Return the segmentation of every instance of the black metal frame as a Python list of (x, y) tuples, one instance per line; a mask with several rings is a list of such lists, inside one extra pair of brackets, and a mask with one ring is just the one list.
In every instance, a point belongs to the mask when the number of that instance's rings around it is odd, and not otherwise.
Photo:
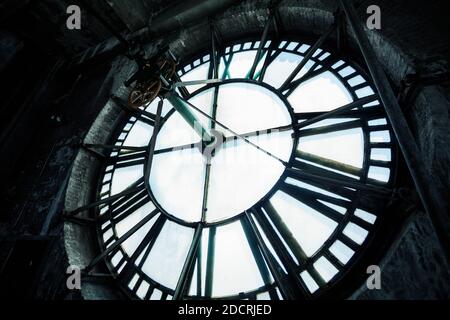
[(426, 169), (419, 149), (398, 102), (387, 77), (376, 56), (364, 31), (362, 23), (359, 20), (355, 9), (350, 0), (340, 0), (340, 5), (346, 16), (349, 25), (354, 32), (356, 41), (365, 60), (376, 87), (380, 94), (387, 115), (391, 122), (401, 150), (422, 204), (432, 222), (444, 253), (447, 260), (450, 261), (450, 221), (446, 212), (445, 197), (435, 185)]
[[(298, 126), (299, 115), (294, 112), (287, 99), (282, 93), (263, 82), (247, 79), (239, 80), (226, 80), (224, 84), (239, 81), (261, 85), (276, 93), (286, 105), (292, 117), (292, 126), (296, 134), (293, 145), (293, 152), (288, 164), (292, 167), (286, 170), (269, 193), (249, 210), (220, 222), (208, 223), (204, 220), (204, 214), (201, 222), (187, 222), (172, 216), (166, 212), (157, 202), (151, 191), (148, 180), (148, 158), (152, 158), (153, 152), (141, 153), (143, 149), (133, 149), (131, 153), (119, 156), (110, 156), (111, 151), (124, 149), (121, 144), (126, 138), (114, 141), (120, 145), (112, 149), (104, 146), (87, 146), (89, 148), (101, 147), (109, 152), (105, 159), (124, 161), (139, 161), (134, 163), (144, 163), (146, 178), (141, 183), (145, 184), (148, 195), (141, 195), (143, 189), (138, 189), (133, 193), (129, 193), (115, 199), (111, 202), (112, 206), (128, 201), (129, 194), (136, 196), (144, 196), (141, 200), (149, 198), (154, 204), (156, 208), (153, 214), (178, 223), (190, 227), (196, 227), (194, 238), (179, 282), (175, 290), (163, 286), (154, 281), (144, 273), (129, 262), (134, 257), (128, 257), (120, 245), (109, 253), (122, 252), (122, 260), (114, 267), (105, 253), (97, 258), (85, 271), (89, 271), (99, 262), (104, 259), (114, 278), (118, 278), (124, 291), (134, 298), (139, 285), (145, 280), (150, 284), (150, 288), (146, 295), (148, 299), (155, 288), (162, 291), (162, 298), (169, 297), (191, 299), (207, 299), (211, 297), (195, 296), (185, 296), (188, 285), (187, 279), (192, 275), (198, 251), (198, 246), (202, 228), (214, 229), (221, 225), (240, 220), (261, 273), (265, 281), (265, 285), (252, 291), (222, 298), (230, 299), (245, 298), (255, 298), (258, 292), (268, 292), (273, 299), (282, 297), (290, 299), (296, 298), (307, 299), (323, 296), (329, 289), (342, 280), (346, 273), (357, 261), (373, 237), (374, 232), (382, 223), (383, 218), (380, 214), (394, 195), (392, 189), (385, 188), (394, 186), (397, 161), (395, 145), (389, 123), (381, 129), (390, 131), (391, 143), (382, 146), (391, 149), (390, 180), (385, 184), (375, 182), (367, 179), (370, 162), (369, 132), (371, 127), (367, 124), (370, 118), (366, 118), (360, 123), (364, 136), (364, 159), (363, 168), (360, 172), (361, 179), (359, 183), (367, 187), (354, 192), (335, 184), (337, 179), (354, 184), (349, 186), (359, 187), (355, 180), (349, 179), (322, 170), (297, 160), (295, 151), (298, 144), (298, 136), (301, 132)], [(325, 210), (328, 216), (341, 220), (333, 233), (318, 251), (312, 256), (303, 261), (305, 255), (297, 248), (295, 257), (299, 260), (298, 266), (287, 249), (283, 251), (280, 240), (274, 232), (269, 232), (271, 227), (267, 220), (269, 215), (273, 221), (275, 213), (268, 204), (268, 200), (274, 193), (280, 189), (295, 195), (300, 195), (300, 199), (308, 205)], [(356, 64), (347, 62), (338, 69), (331, 67), (341, 58), (326, 46), (326, 39), (322, 39), (318, 42), (325, 50), (314, 57), (315, 49), (309, 55), (314, 63), (318, 65), (325, 63), (322, 67), (336, 75), (351, 95), (353, 99), (357, 100), (355, 88), (350, 86), (347, 81), (355, 76), (360, 75), (366, 80), (365, 85), (370, 86), (375, 93), (376, 91), (364, 70)], [(342, 217), (331, 209), (319, 204), (318, 199), (335, 200), (312, 192), (308, 190), (286, 185), (284, 181), (288, 176), (301, 177), (305, 182), (345, 196), (351, 201), (339, 204), (347, 206), (347, 213)], [(341, 271), (327, 285), (311, 265), (321, 256), (325, 257)], [(343, 236), (342, 231), (348, 221), (357, 222), (368, 230), (370, 235), (361, 246), (355, 243), (350, 239)], [(355, 251), (353, 257), (345, 266), (328, 251), (329, 247), (337, 238)], [(271, 255), (260, 235), (254, 219), (261, 225), (272, 243), (281, 251), (277, 252), (290, 273), (285, 274)], [(372, 225), (354, 216), (354, 210), (368, 200), (373, 196), (378, 200), (372, 202), (373, 207), (368, 210), (377, 216), (377, 221)], [(320, 286), (319, 290), (312, 294), (306, 289), (304, 283), (300, 280), (299, 273), (306, 269)], [(149, 114), (138, 109), (127, 123), (133, 123), (144, 120), (149, 125), (155, 124), (158, 115)], [(113, 236), (105, 242), (102, 235), (106, 230), (97, 224), (100, 245), (103, 249), (119, 240), (115, 231), (113, 220), (106, 228), (113, 230)], [(111, 180), (107, 181), (100, 181), (98, 191), (101, 201), (89, 206), (85, 206), (67, 215), (73, 218), (80, 212), (98, 207), (108, 198), (99, 194), (105, 184), (111, 186)], [(213, 87), (217, 98), (217, 89), (220, 85), (212, 84), (207, 85), (193, 93), (183, 90), (182, 95), (186, 99)], [(232, 44), (222, 45), (217, 49), (216, 37), (212, 35), (212, 51), (226, 55), (226, 49)], [(348, 65), (352, 66), (357, 71), (348, 77), (341, 77), (338, 72)], [(131, 291), (127, 287), (132, 274), (139, 274), (139, 279)], [(333, 63), (328, 63), (318, 60), (326, 52), (331, 52), (330, 59), (337, 57)], [(269, 283), (268, 271), (264, 259), (277, 283)], [(210, 77), (217, 75), (218, 63), (209, 73)], [(278, 44), (282, 42), (278, 37), (278, 41), (272, 41), (272, 49), (277, 50)], [(171, 116), (173, 109), (161, 120), (161, 126)], [(122, 265), (129, 265), (131, 269), (127, 266), (126, 272), (118, 272)], [(96, 220), (100, 216), (98, 208), (92, 213)], [(377, 119), (385, 117), (377, 109), (375, 113)], [(111, 162), (107, 161), (104, 166), (105, 170), (110, 166)], [(104, 171), (103, 175), (115, 172), (113, 167), (111, 171)], [(205, 54), (189, 60), (194, 63), (194, 62)], [(111, 214), (111, 207), (102, 215)], [(368, 110), (359, 105), (357, 110)], [(280, 297), (275, 293), (277, 289), (281, 292)], [(310, 43), (311, 48), (320, 47)], [(157, 235), (159, 226), (152, 235)], [(121, 212), (119, 216), (123, 218), (125, 213)], [(372, 148), (380, 146), (372, 143)], [(183, 76), (182, 70), (177, 76)], [(370, 190), (375, 190), (367, 197)], [(261, 42), (258, 52), (263, 46)], [(255, 72), (253, 65), (251, 74)], [(253, 43), (250, 49), (255, 49)], [(377, 107), (369, 107), (373, 110)], [(132, 125), (127, 132), (131, 131)], [(362, 198), (359, 202), (355, 201)], [(295, 49), (300, 47), (301, 43)]]

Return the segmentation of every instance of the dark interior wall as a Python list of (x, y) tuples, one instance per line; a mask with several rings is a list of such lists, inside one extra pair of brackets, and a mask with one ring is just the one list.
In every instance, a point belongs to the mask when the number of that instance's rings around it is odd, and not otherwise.
[[(71, 165), (78, 151), (77, 144), (85, 135), (108, 99), (117, 70), (123, 70), (122, 61), (100, 60), (83, 68), (65, 69), (65, 60), (109, 38), (107, 31), (93, 19), (88, 23), (93, 26), (80, 34), (64, 31), (64, 3), (47, 0), (32, 4), (24, 0), (2, 20), (0, 36), (0, 63), (1, 87), (6, 89), (1, 102), (1, 180), (0, 195), (4, 204), (0, 212), (0, 293), (9, 296), (43, 298), (77, 298), (65, 288), (65, 272), (68, 262), (62, 240), (63, 232), (60, 217), (63, 205), (65, 187), (70, 171)], [(448, 19), (441, 9), (442, 1), (389, 1), (376, 1), (382, 9), (382, 31), (368, 34), (381, 62), (385, 67), (397, 91), (406, 75), (417, 73), (424, 76), (449, 71), (450, 42), (446, 34)], [(384, 284), (382, 291), (367, 291), (364, 286), (351, 298), (450, 298), (450, 289), (446, 281), (449, 275), (449, 267), (438, 244), (433, 227), (419, 207), (398, 232), (397, 239), (382, 263)], [(450, 184), (450, 149), (447, 144), (450, 139), (448, 82), (438, 82), (419, 89), (418, 93), (403, 102), (406, 114), (431, 172), (442, 189), (448, 192)], [(284, 0), (279, 11), (286, 17), (285, 26), (288, 30), (318, 35), (325, 30), (332, 19), (336, 1), (302, 1)], [(267, 2), (262, 1), (245, 1), (216, 17), (220, 34), (226, 39), (245, 33), (260, 33), (265, 22)], [(208, 23), (205, 18), (196, 26), (175, 31), (164, 36), (164, 40), (171, 39), (174, 51), (180, 57), (187, 57), (199, 48), (208, 46)], [(116, 10), (109, 15), (119, 30), (134, 31), (142, 26), (142, 21), (125, 24), (124, 19), (130, 12), (115, 6), (108, 6), (100, 10)], [(360, 14), (364, 17), (364, 9), (372, 1), (360, 1)], [(146, 10), (152, 11), (150, 2), (141, 1)], [(155, 3), (154, 12), (160, 11), (164, 5)], [(18, 285), (17, 274), (27, 274)], [(153, 14), (149, 13), (140, 20), (147, 19)], [(42, 25), (48, 32), (39, 31)]]
[[(65, 72), (57, 72), (50, 78), (40, 84), (46, 87), (34, 100), (33, 104), (20, 118), (5, 148), (9, 150), (2, 159), (2, 175), (7, 183), (2, 185), (1, 239), (0, 248), (1, 262), (7, 262), (5, 255), (14, 254), (18, 249), (26, 256), (34, 253), (33, 245), (16, 248), (17, 244), (25, 240), (32, 244), (34, 240), (43, 242), (42, 256), (49, 260), (43, 260), (43, 268), (59, 277), (49, 277), (53, 280), (64, 277), (65, 269), (58, 270), (54, 266), (64, 262), (64, 250), (62, 241), (61, 204), (64, 197), (65, 185), (73, 158), (78, 150), (77, 146), (108, 97), (110, 93), (111, 79), (111, 65), (105, 64), (83, 72), (69, 75)], [(44, 285), (34, 287), (47, 293), (45, 296), (54, 297), (52, 292), (46, 292)], [(49, 275), (44, 273), (41, 275), (48, 279)], [(7, 275), (8, 280), (17, 281)], [(14, 274), (17, 270), (11, 269)]]

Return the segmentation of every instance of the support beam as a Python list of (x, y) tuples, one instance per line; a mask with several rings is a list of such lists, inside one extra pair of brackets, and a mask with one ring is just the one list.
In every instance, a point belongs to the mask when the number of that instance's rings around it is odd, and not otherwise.
[(340, 3), (346, 15), (348, 23), (354, 32), (355, 38), (362, 53), (387, 114), (414, 183), (424, 208), (430, 217), (442, 246), (446, 254), (446, 258), (450, 261), (450, 220), (444, 204), (446, 200), (436, 187), (432, 177), (425, 168), (425, 164), (421, 156), (421, 152), (415, 141), (386, 75), (373, 50), (363, 28), (363, 25), (359, 19), (351, 0), (340, 0)]

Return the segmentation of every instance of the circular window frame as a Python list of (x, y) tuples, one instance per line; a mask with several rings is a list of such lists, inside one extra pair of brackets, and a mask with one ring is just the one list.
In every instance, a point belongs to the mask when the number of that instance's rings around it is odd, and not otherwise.
[[(388, 126), (392, 142), (391, 162), (393, 165), (394, 170), (391, 171), (390, 180), (386, 185), (390, 186), (394, 186), (396, 177), (398, 161), (396, 144), (395, 143), (391, 127)], [(326, 292), (338, 282), (341, 282), (343, 277), (347, 275), (348, 271), (353, 268), (346, 266), (344, 271), (343, 269), (328, 285), (314, 293), (314, 297), (319, 297), (326, 296)], [(365, 252), (370, 245), (368, 244), (373, 241), (376, 231), (382, 222), (383, 215), (381, 215), (374, 225), (373, 230), (369, 234), (365, 242), (366, 244), (353, 257), (359, 258), (367, 254)], [(374, 92), (376, 92), (368, 76), (366, 71), (355, 62), (350, 59), (346, 59), (346, 64), (354, 68), (357, 73), (352, 76), (361, 75), (372, 88)], [(275, 284), (273, 283), (270, 287), (265, 286), (244, 294), (237, 294), (233, 296), (225, 297), (232, 299), (251, 297), (255, 297), (257, 293), (267, 289), (273, 288)], [(120, 134), (123, 124), (127, 123), (129, 116), (124, 115), (119, 124), (114, 126), (115, 127), (113, 136), (114, 138), (109, 141), (114, 141), (116, 137)], [(366, 165), (365, 163), (370, 157), (370, 149), (368, 152), (366, 144), (368, 140), (367, 129), (363, 131), (365, 144), (364, 149), (364, 162), (363, 169)], [(122, 291), (132, 298), (137, 298), (134, 294), (130, 292), (127, 285), (120, 284)], [(146, 281), (150, 282), (155, 288), (159, 288), (168, 291), (174, 291), (164, 287), (148, 278)], [(204, 54), (199, 53), (188, 58), (184, 58), (183, 61), (189, 61), (192, 63)], [(278, 182), (272, 189), (260, 202), (269, 197), (277, 191)], [(341, 81), (354, 100), (356, 97), (350, 86)], [(331, 56), (336, 56), (333, 50), (325, 44), (320, 48), (331, 53)], [(227, 219), (226, 224), (241, 218), (241, 214), (239, 214), (234, 217)], [(106, 264), (109, 270), (114, 270), (114, 268), (107, 258)], [(325, 245), (325, 244), (312, 256), (308, 258), (311, 259), (320, 253)], [(296, 138), (292, 148), (295, 150), (298, 144), (298, 138)], [(270, 87), (271, 92), (272, 91), (279, 95), (279, 92), (270, 86), (265, 84), (262, 84)], [(312, 45), (314, 42), (308, 42), (303, 39), (301, 43)], [(193, 95), (207, 89), (209, 86), (205, 86), (198, 92), (194, 92)], [(286, 98), (282, 95), (283, 102), (290, 106), (290, 105)], [(98, 232), (100, 246), (101, 248), (103, 240)], [(357, 261), (349, 261), (348, 264), (356, 265)], [(239, 43), (243, 44), (247, 41), (240, 38)], [(225, 47), (232, 46), (234, 42), (231, 42), (224, 46)], [(286, 178), (284, 172), (279, 181)], [(325, 243), (329, 242), (334, 236), (330, 236)], [(229, 82), (243, 81), (237, 79), (228, 81)], [(292, 37), (287, 37), (283, 39), (288, 39), (292, 41)], [(113, 278), (117, 278), (117, 274), (113, 274)], [(255, 41), (259, 41), (257, 37), (252, 40)], [(367, 179), (368, 168), (365, 174)], [(296, 40), (303, 38), (297, 36)], [(226, 223), (221, 221), (217, 225), (224, 223)], [(202, 299), (206, 297), (194, 297)], [(199, 52), (204, 52), (204, 50), (199, 50)], [(321, 53), (317, 56), (320, 57)]]

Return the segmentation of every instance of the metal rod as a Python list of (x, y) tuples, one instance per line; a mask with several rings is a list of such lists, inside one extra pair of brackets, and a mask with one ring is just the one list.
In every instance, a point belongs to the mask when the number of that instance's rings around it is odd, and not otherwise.
[(427, 171), (419, 149), (410, 130), (386, 75), (373, 50), (363, 28), (362, 24), (359, 20), (355, 9), (350, 0), (340, 0), (341, 5), (346, 15), (349, 24), (354, 32), (356, 40), (363, 55), (381, 99), (405, 160), (423, 206), (430, 217), (436, 231), (438, 237), (448, 260), (450, 260), (450, 220), (445, 207), (445, 199), (435, 185), (433, 179)]
[(217, 46), (215, 32), (215, 27), (213, 23), (212, 22), (210, 26), (211, 38), (211, 63), (210, 68), (211, 66), (210, 78), (218, 78), (218, 61)]
[(206, 268), (205, 281), (205, 297), (211, 297), (212, 293), (213, 283), (214, 265), (215, 251), (215, 243), (216, 227), (214, 226), (209, 229), (208, 243), (207, 256)]
[(163, 100), (161, 99), (158, 103), (156, 116), (154, 129), (153, 132), (149, 145), (148, 151), (147, 168), (145, 174), (145, 178), (144, 176), (145, 181), (149, 181), (155, 149), (156, 143), (156, 139), (160, 129), (161, 121), (161, 116), (163, 105)]

